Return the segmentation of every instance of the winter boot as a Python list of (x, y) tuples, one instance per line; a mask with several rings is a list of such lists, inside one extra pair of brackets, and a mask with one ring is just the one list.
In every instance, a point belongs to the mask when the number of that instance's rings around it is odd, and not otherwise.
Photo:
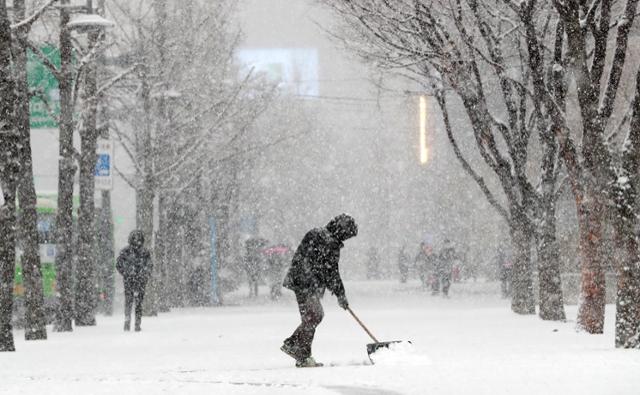
[(126, 320), (124, 324), (124, 331), (130, 331), (130, 321), (128, 320)]
[(296, 367), (300, 368), (313, 367), (322, 367), (323, 365), (324, 364), (318, 362), (312, 357), (308, 357), (304, 359), (296, 361)]
[(280, 350), (292, 358), (296, 360), (300, 359), (299, 358), (297, 354), (298, 351), (296, 347), (293, 346), (286, 343), (285, 343), (281, 346)]

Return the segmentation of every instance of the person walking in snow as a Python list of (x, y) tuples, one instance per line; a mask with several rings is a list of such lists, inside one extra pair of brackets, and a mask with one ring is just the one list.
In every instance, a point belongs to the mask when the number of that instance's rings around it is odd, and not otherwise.
[(435, 270), (437, 258), (432, 246), (428, 241), (421, 242), (419, 251), (414, 260), (414, 264), (422, 284), (423, 289), (427, 289), (429, 286), (433, 286), (433, 282), (435, 281)]
[(129, 332), (130, 328), (132, 306), (135, 300), (135, 331), (141, 331), (141, 322), (143, 303), (146, 285), (152, 273), (153, 267), (149, 250), (144, 247), (144, 236), (141, 230), (135, 230), (130, 233), (128, 241), (129, 245), (122, 249), (117, 259), (116, 268), (123, 278), (125, 295), (125, 319), (124, 330)]
[(399, 250), (398, 257), (398, 266), (400, 277), (400, 282), (404, 284), (407, 282), (409, 270), (409, 258), (406, 253), (405, 248), (406, 248), (403, 244)]
[(324, 228), (316, 228), (307, 232), (297, 249), (283, 284), (285, 288), (292, 290), (295, 294), (301, 318), (301, 323), (289, 338), (285, 339), (281, 350), (296, 360), (296, 367), (315, 367), (323, 365), (315, 361), (312, 355), (312, 344), (316, 329), (322, 320), (324, 314), (320, 300), (327, 289), (337, 296), (339, 306), (346, 310), (348, 305), (344, 287), (339, 271), (340, 250), (344, 245), (344, 241), (357, 235), (358, 229), (354, 219), (346, 214), (341, 214), (332, 219)]
[(287, 262), (290, 258), (291, 254), (291, 249), (286, 245), (280, 244), (269, 247), (263, 250), (263, 254), (266, 256), (267, 270), (267, 275), (269, 282), (271, 299), (275, 301), (281, 297), (282, 293), (281, 289), (285, 271), (287, 266)]
[(376, 247), (372, 246), (367, 252), (367, 258), (366, 265), (367, 269), (366, 276), (368, 280), (375, 279), (380, 279), (380, 259), (378, 251)]
[(258, 294), (259, 284), (263, 278), (265, 266), (265, 258), (261, 250), (267, 245), (268, 241), (265, 239), (258, 237), (253, 237), (245, 240), (245, 249), (244, 264), (249, 285), (249, 298), (257, 298)]
[(450, 289), (453, 266), (456, 256), (455, 250), (450, 240), (445, 239), (443, 247), (439, 254), (436, 265), (436, 281), (433, 290), (434, 294), (438, 293), (441, 285), (442, 287), (443, 297), (448, 297), (449, 287)]

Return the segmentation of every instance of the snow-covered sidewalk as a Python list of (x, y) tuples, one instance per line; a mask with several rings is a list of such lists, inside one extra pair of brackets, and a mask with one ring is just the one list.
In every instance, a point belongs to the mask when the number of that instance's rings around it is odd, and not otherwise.
[[(454, 284), (450, 300), (434, 297), (420, 291), (416, 284), (402, 285), (388, 282), (346, 284), (352, 307), (381, 340), (410, 339), (415, 347), (405, 351), (402, 365), (393, 357), (371, 367), (364, 346), (370, 341), (348, 314), (338, 308), (334, 296), (324, 296), (325, 318), (318, 330), (314, 347), (314, 357), (330, 366), (314, 369), (295, 369), (292, 360), (278, 350), (282, 341), (296, 326), (299, 318), (291, 295), (274, 305), (262, 299), (257, 302), (219, 308), (182, 309), (143, 320), (143, 333), (123, 333), (120, 313), (113, 317), (98, 317), (99, 326), (90, 328), (76, 328), (73, 333), (50, 333), (47, 342), (25, 342), (20, 331), (16, 332), (17, 353), (0, 353), (0, 394), (210, 394), (568, 394), (640, 394), (640, 352), (613, 348), (613, 306), (607, 306), (606, 334), (595, 336), (575, 332), (575, 305), (567, 308), (570, 321), (566, 323), (543, 322), (534, 316), (521, 317), (511, 313), (506, 302), (493, 295), (491, 284)], [(229, 302), (241, 302), (239, 296)]]

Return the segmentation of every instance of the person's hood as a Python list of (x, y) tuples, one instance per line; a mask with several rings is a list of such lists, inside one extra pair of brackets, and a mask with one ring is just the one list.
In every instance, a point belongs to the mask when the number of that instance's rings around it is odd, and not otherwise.
[(129, 245), (134, 248), (138, 249), (143, 247), (144, 245), (145, 237), (144, 239), (144, 234), (141, 230), (135, 230), (130, 233), (128, 240)]
[(333, 237), (339, 241), (342, 242), (348, 239), (356, 236), (358, 232), (358, 228), (353, 217), (347, 214), (340, 214), (331, 220), (326, 226), (326, 228)]

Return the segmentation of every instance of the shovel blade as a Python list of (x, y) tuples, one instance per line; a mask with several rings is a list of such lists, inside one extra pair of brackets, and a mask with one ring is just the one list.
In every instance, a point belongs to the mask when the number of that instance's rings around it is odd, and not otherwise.
[[(369, 356), (370, 360), (371, 359), (371, 355), (375, 353), (377, 351), (384, 348), (389, 348), (390, 345), (405, 342), (403, 341), (398, 340), (394, 341), (389, 341), (373, 343), (367, 344), (367, 352)], [(408, 341), (406, 342), (410, 343), (412, 342)]]

